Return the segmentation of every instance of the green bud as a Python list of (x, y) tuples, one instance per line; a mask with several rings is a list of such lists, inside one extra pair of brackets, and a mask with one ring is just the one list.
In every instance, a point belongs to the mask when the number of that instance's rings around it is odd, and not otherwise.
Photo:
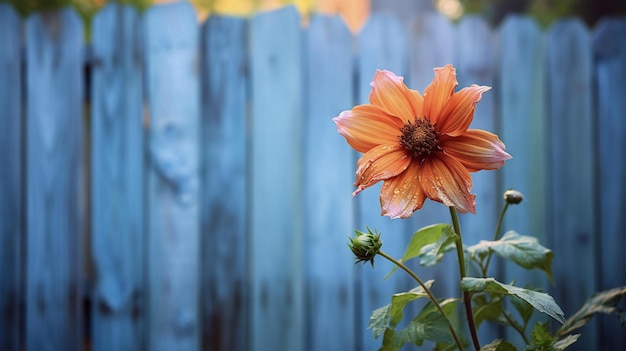
[(360, 262), (364, 263), (368, 261), (374, 266), (374, 258), (379, 251), (382, 245), (382, 242), (378, 233), (373, 233), (368, 227), (367, 229), (368, 233), (364, 233), (355, 229), (355, 237), (350, 239), (349, 247), (355, 256), (356, 258), (356, 263)]
[(504, 198), (507, 203), (512, 204), (518, 204), (523, 200), (523, 196), (522, 193), (516, 190), (507, 190), (504, 194)]

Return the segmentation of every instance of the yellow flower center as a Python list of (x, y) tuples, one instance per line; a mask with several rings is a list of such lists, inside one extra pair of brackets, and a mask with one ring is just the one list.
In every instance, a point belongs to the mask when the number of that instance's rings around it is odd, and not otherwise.
[(438, 144), (439, 134), (435, 128), (427, 118), (417, 118), (417, 116), (413, 122), (409, 121), (400, 129), (401, 133), (400, 140), (402, 146), (416, 158), (421, 159), (427, 157), (430, 153), (439, 149)]

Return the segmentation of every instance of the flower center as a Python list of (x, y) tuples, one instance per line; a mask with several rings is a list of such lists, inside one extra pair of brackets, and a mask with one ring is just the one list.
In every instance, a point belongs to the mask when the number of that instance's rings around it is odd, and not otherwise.
[(422, 159), (429, 155), (430, 153), (439, 149), (438, 144), (439, 134), (435, 128), (427, 118), (417, 118), (417, 116), (413, 122), (409, 121), (400, 129), (401, 133), (400, 140), (402, 146), (416, 158)]

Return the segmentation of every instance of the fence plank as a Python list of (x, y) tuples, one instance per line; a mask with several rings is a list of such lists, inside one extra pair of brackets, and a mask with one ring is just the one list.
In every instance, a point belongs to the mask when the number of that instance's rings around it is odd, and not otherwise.
[(19, 308), (22, 290), (21, 285), (22, 267), (21, 263), (22, 211), (22, 149), (21, 145), (22, 125), (22, 119), (21, 42), (21, 24), (17, 13), (7, 4), (0, 4), (0, 53), (0, 93), (0, 166), (0, 235), (0, 288), (0, 350), (17, 351), (19, 346), (19, 329), (21, 318)]
[(148, 170), (148, 195), (149, 209), (148, 216), (149, 236), (148, 253), (150, 295), (149, 302), (149, 350), (199, 350), (199, 248), (199, 136), (200, 132), (199, 89), (199, 31), (194, 10), (187, 1), (149, 8), (145, 16), (146, 81), (151, 115), (149, 142), (150, 166)]
[[(495, 87), (495, 38), (489, 26), (480, 16), (464, 16), (456, 28), (456, 37), (455, 66), (457, 70), (457, 79), (459, 83), (457, 90), (475, 84)], [(463, 237), (466, 244), (471, 245), (476, 243), (480, 240), (491, 240), (493, 231), (496, 224), (498, 212), (503, 202), (496, 185), (496, 172), (490, 171), (472, 173), (473, 183), (472, 193), (476, 194), (476, 215), (464, 215), (460, 216)], [(474, 118), (470, 128), (475, 129), (481, 129), (496, 133), (495, 112), (495, 93), (493, 90), (483, 94), (481, 101), (477, 104)]]
[[(406, 34), (401, 23), (396, 18), (386, 15), (372, 15), (360, 33), (358, 38), (359, 54), (358, 58), (357, 77), (358, 86), (357, 93), (359, 103), (369, 103), (370, 84), (377, 68), (389, 70), (402, 77), (406, 72), (406, 61), (407, 53), (405, 48)], [(390, 304), (391, 294), (407, 290), (416, 285), (408, 279), (400, 272), (396, 273), (389, 281), (382, 280), (394, 266), (382, 258), (377, 258), (375, 270), (368, 265), (359, 265), (354, 267), (358, 273), (357, 297), (360, 301), (360, 307), (355, 315), (358, 335), (356, 349), (363, 350), (376, 350), (380, 345), (382, 340), (374, 340), (371, 330), (367, 329), (369, 317), (374, 309)], [(407, 225), (413, 221), (401, 220), (392, 220), (387, 217), (382, 217), (379, 198), (382, 182), (358, 194), (356, 203), (357, 209), (356, 228), (363, 231), (368, 227), (381, 233), (384, 244), (382, 250), (395, 257), (401, 257), (406, 244), (410, 237), (409, 233), (415, 232), (415, 227)], [(353, 174), (356, 167), (356, 157), (353, 168)]]
[[(450, 63), (454, 63), (455, 53), (455, 31), (450, 21), (440, 14), (432, 13), (426, 13), (417, 16), (409, 27), (409, 77), (410, 87), (423, 94), (424, 90), (434, 79), (434, 67), (442, 67)], [(428, 275), (422, 279), (435, 279), (432, 289), (435, 296), (460, 296), (458, 265), (454, 254), (446, 256), (437, 266), (428, 269)], [(451, 223), (449, 210), (442, 204), (427, 200), (421, 210), (414, 215), (414, 224), (412, 231), (425, 226), (437, 223)]]
[[(456, 57), (457, 79), (459, 83), (457, 90), (475, 84), (495, 87), (495, 38), (490, 27), (481, 17), (471, 15), (463, 17), (456, 28)], [(497, 171), (483, 171), (472, 174), (473, 182), (472, 194), (476, 194), (476, 215), (468, 214), (459, 216), (463, 240), (466, 245), (472, 245), (477, 243), (481, 240), (492, 240), (497, 220), (499, 210), (504, 203), (496, 185)], [(473, 121), (470, 127), (472, 129), (481, 129), (496, 133), (495, 92), (491, 90), (483, 94), (481, 101), (477, 104)], [(482, 345), (501, 337), (498, 328), (494, 325), (484, 324), (479, 331), (479, 338)], [(468, 275), (479, 276), (481, 275), (471, 264), (468, 268)], [(493, 264), (493, 271), (497, 271), (497, 264)]]
[(307, 34), (307, 118), (305, 138), (304, 199), (308, 199), (304, 206), (306, 288), (308, 325), (306, 338), (309, 350), (354, 350), (354, 315), (355, 309), (353, 255), (346, 247), (347, 236), (351, 235), (354, 228), (352, 186), (353, 155), (345, 141), (336, 131), (330, 118), (351, 107), (353, 100), (353, 81), (352, 36), (339, 17), (313, 16)]
[(253, 326), (251, 344), (253, 350), (303, 350), (304, 315), (303, 310), (303, 265), (301, 204), (302, 200), (302, 141), (301, 132), (303, 108), (302, 65), (302, 42), (299, 15), (293, 6), (269, 13), (263, 13), (253, 17), (251, 25), (252, 110), (252, 182), (251, 235), (252, 319)]
[(203, 349), (233, 351), (248, 349), (246, 336), (249, 329), (247, 321), (247, 264), (248, 240), (246, 232), (246, 204), (249, 200), (246, 178), (248, 166), (246, 162), (247, 114), (248, 65), (246, 53), (248, 28), (246, 20), (226, 17), (210, 17), (202, 29), (203, 56), (202, 69), (202, 148), (205, 152), (202, 156), (202, 180), (203, 188), (201, 202), (202, 243), (201, 302), (203, 318), (202, 329)]
[[(626, 271), (619, 267), (626, 267), (626, 259), (622, 246), (615, 243), (623, 243), (626, 238), (623, 229), (626, 225), (624, 210), (626, 206), (626, 186), (623, 181), (626, 177), (626, 143), (624, 136), (626, 132), (626, 60), (626, 20), (606, 19), (599, 23), (593, 35), (595, 81), (597, 101), (596, 124), (598, 147), (598, 175), (599, 229), (597, 233), (600, 244), (600, 289), (605, 290), (626, 284)], [(615, 318), (602, 318), (600, 326), (599, 350), (626, 349), (626, 335)]]
[[(548, 53), (550, 107), (549, 118), (550, 122), (551, 176), (549, 187), (552, 191), (550, 195), (551, 237), (548, 245), (556, 250), (553, 268), (555, 279), (555, 298), (568, 316), (574, 313), (596, 289), (597, 259), (595, 255), (596, 245), (594, 238), (596, 225), (594, 213), (594, 177), (593, 173), (595, 168), (592, 117), (591, 65), (592, 51), (590, 36), (583, 23), (578, 20), (569, 19), (558, 22), (551, 29), (548, 35)], [(595, 326), (589, 326), (585, 331), (584, 335), (572, 348), (576, 350), (590, 350), (595, 348), (597, 337)]]
[[(500, 29), (498, 73), (499, 80), (496, 92), (500, 98), (500, 135), (507, 147), (507, 151), (514, 157), (501, 169), (501, 192), (511, 188), (521, 191), (524, 195), (524, 200), (520, 205), (509, 207), (502, 231), (514, 230), (524, 235), (536, 236), (543, 245), (548, 245), (547, 202), (548, 148), (546, 93), (544, 37), (538, 26), (530, 17), (512, 16), (505, 20)], [(506, 263), (503, 267), (501, 281), (516, 281), (518, 286), (530, 286), (546, 287), (548, 283), (543, 272), (534, 271), (530, 272), (511, 263)], [(516, 331), (506, 330), (508, 340), (523, 342)]]
[(97, 14), (93, 21), (92, 40), (94, 63), (92, 71), (91, 174), (92, 234), (91, 245), (96, 278), (93, 292), (91, 330), (94, 350), (136, 350), (146, 348), (142, 342), (145, 312), (143, 303), (145, 299), (144, 277), (143, 180), (142, 77), (142, 62), (139, 50), (140, 38), (140, 18), (133, 8), (111, 3)]
[(59, 12), (32, 15), (26, 22), (27, 36), (26, 48), (27, 62), (27, 219), (28, 227), (26, 269), (26, 349), (31, 350), (77, 350), (81, 348), (82, 330), (81, 272), (82, 268), (81, 252), (83, 239), (81, 203), (83, 193), (81, 179), (82, 146), (83, 52), (82, 24), (77, 14), (69, 9)]

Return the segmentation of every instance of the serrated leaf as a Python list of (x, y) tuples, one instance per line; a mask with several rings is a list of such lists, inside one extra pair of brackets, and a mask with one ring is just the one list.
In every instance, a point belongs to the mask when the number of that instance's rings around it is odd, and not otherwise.
[(512, 344), (508, 342), (501, 339), (498, 339), (493, 342), (489, 344), (483, 346), (480, 350), (481, 351), (517, 351), (517, 348)]
[[(369, 321), (368, 329), (372, 329), (373, 336), (376, 339), (388, 329), (392, 329), (402, 320), (403, 310), (407, 303), (416, 299), (426, 297), (428, 296), (425, 291), (421, 286), (419, 286), (407, 292), (394, 294), (391, 299), (391, 303), (373, 311)], [(423, 284), (429, 288), (430, 288), (435, 280), (429, 280)]]
[[(402, 319), (403, 314), (403, 310), (407, 303), (414, 300), (419, 298), (428, 297), (428, 295), (422, 287), (420, 286), (414, 288), (407, 292), (394, 294), (391, 300), (390, 318), (389, 325), (394, 328)], [(424, 282), (424, 285), (430, 289), (434, 281), (435, 280), (431, 280)]]
[(555, 350), (563, 350), (577, 341), (580, 336), (580, 334), (576, 334), (572, 335), (569, 335), (566, 337), (557, 341), (553, 346)]
[(502, 324), (506, 324), (501, 318), (504, 312), (502, 304), (502, 299), (496, 296), (495, 296), (490, 300), (488, 300), (486, 295), (478, 295), (472, 299), (475, 306), (473, 308), (474, 320), (478, 328), (484, 321), (488, 321), (497, 322)]
[(506, 284), (499, 282), (492, 278), (480, 278), (464, 277), (461, 282), (461, 289), (465, 291), (476, 292), (481, 292), (485, 291), (493, 293), (499, 293), (509, 295), (514, 295), (527, 302), (537, 310), (550, 316), (564, 325), (565, 323), (564, 313), (549, 294), (522, 288)]
[(379, 351), (396, 351), (406, 343), (421, 346), (427, 340), (442, 343), (455, 343), (448, 328), (448, 324), (445, 316), (449, 316), (453, 314), (460, 300), (455, 298), (451, 298), (439, 302), (444, 314), (443, 316), (432, 302), (427, 303), (416, 317), (412, 321), (408, 323), (407, 327), (400, 330), (393, 330), (391, 326), (386, 330), (383, 339), (383, 344)]
[(384, 332), (388, 325), (389, 317), (389, 312), (391, 308), (391, 304), (384, 306), (373, 311), (372, 315), (370, 317), (370, 321), (368, 325), (368, 329), (372, 329), (373, 336), (376, 339)]
[[(414, 233), (402, 257), (399, 261), (401, 262), (405, 262), (418, 256), (423, 246), (434, 243), (440, 238), (445, 228), (449, 227), (452, 228), (451, 224), (445, 224), (436, 224), (427, 226), (420, 229)], [(397, 270), (398, 266), (394, 266), (394, 268), (386, 275), (384, 279), (388, 278)]]
[(553, 345), (556, 339), (552, 335), (549, 330), (548, 323), (546, 322), (539, 322), (535, 324), (535, 325), (531, 333), (531, 341), (532, 345), (539, 347), (543, 350), (544, 349), (553, 349)]
[(435, 243), (424, 245), (421, 249), (418, 256), (420, 257), (420, 265), (427, 267), (437, 264), (442, 258), (445, 252), (455, 249), (454, 242), (458, 239), (458, 235), (453, 230), (452, 226), (447, 226), (443, 231), (441, 235)]
[(513, 305), (519, 314), (522, 319), (523, 323), (523, 330), (525, 330), (528, 323), (533, 314), (534, 310), (532, 305), (525, 301), (515, 296), (511, 296), (511, 301)]
[(577, 329), (587, 324), (594, 315), (599, 313), (610, 314), (618, 314), (618, 317), (622, 317), (617, 306), (626, 292), (626, 286), (622, 287), (616, 288), (594, 294), (591, 298), (587, 300), (580, 310), (567, 320), (566, 324), (558, 330), (556, 335), (560, 336), (568, 334)]
[(539, 269), (545, 272), (551, 281), (553, 280), (552, 272), (551, 268), (553, 257), (552, 251), (539, 244), (538, 239), (534, 237), (530, 236), (521, 235), (514, 231), (509, 231), (496, 241), (480, 241), (479, 243), (468, 248), (468, 251), (472, 257), (476, 256), (480, 257), (486, 255), (489, 249), (493, 250), (498, 256), (512, 261), (518, 265), (526, 269)]

